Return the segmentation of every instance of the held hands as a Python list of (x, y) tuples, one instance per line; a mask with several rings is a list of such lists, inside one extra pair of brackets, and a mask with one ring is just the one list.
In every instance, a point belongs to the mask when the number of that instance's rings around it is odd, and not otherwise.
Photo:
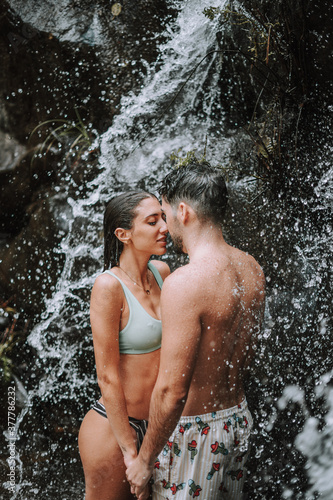
[(148, 483), (144, 488), (144, 489), (141, 494), (137, 495), (135, 492), (135, 488), (133, 487), (131, 487), (131, 493), (136, 496), (137, 499), (140, 500), (148, 500), (146, 499), (151, 498), (150, 495), (150, 491)]
[(131, 493), (135, 495), (139, 500), (145, 500), (148, 498), (149, 494), (148, 482), (152, 474), (153, 468), (149, 466), (143, 462), (140, 456), (139, 456), (133, 460), (129, 461), (125, 459), (125, 464), (127, 468), (126, 473), (127, 480), (130, 484), (131, 488)]

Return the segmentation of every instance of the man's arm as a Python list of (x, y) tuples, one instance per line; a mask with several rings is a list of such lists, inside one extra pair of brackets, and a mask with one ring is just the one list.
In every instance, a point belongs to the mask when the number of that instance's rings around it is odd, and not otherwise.
[(138, 496), (142, 488), (150, 478), (156, 458), (172, 433), (182, 413), (187, 397), (191, 382), (201, 338), (200, 303), (189, 269), (185, 268), (177, 271), (167, 278), (163, 286), (161, 298), (162, 340), (161, 356), (159, 373), (155, 387), (152, 394), (149, 413), (149, 426), (138, 457), (128, 468), (127, 477), (130, 483), (135, 486), (135, 492)]

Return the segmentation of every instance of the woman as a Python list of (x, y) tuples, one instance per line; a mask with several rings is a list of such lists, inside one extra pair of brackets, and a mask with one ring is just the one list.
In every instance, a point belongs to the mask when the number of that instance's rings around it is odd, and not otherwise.
[(151, 255), (163, 255), (166, 251), (167, 228), (164, 214), (156, 197), (146, 192), (132, 192), (117, 196), (109, 202), (104, 215), (104, 272), (97, 277), (91, 293), (90, 313), (98, 382), (102, 396), (84, 418), (79, 433), (79, 448), (85, 476), (86, 488), (86, 500), (122, 500), (133, 499), (125, 474), (124, 460), (129, 461), (136, 457), (147, 425), (150, 397), (158, 374), (161, 338), (161, 328), (159, 303), (162, 282), (170, 272), (168, 265), (159, 261), (149, 261)]

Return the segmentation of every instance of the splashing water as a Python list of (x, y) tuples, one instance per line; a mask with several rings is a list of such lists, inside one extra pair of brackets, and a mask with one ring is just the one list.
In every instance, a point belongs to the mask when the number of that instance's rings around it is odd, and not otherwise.
[[(318, 384), (315, 388), (315, 394), (316, 398), (324, 398), (326, 402), (326, 413), (322, 422), (317, 418), (310, 416), (307, 408), (307, 404), (304, 390), (297, 386), (286, 386), (281, 397), (278, 401), (278, 406), (282, 411), (291, 403), (296, 403), (301, 407), (306, 420), (303, 430), (297, 436), (295, 440), (295, 445), (303, 454), (307, 459), (307, 467), (310, 485), (311, 485), (307, 493), (307, 498), (315, 498), (318, 493), (323, 500), (331, 500), (333, 491), (333, 453), (332, 449), (333, 425), (333, 389), (331, 384), (333, 379), (333, 370), (320, 377)], [(282, 498), (293, 498), (293, 491), (286, 489)]]
[[(84, 497), (83, 475), (78, 456), (76, 437), (80, 421), (98, 394), (89, 321), (89, 294), (96, 275), (102, 268), (102, 240), (100, 236), (104, 205), (113, 193), (137, 186), (153, 190), (169, 168), (169, 153), (196, 149), (202, 154), (206, 136), (211, 163), (228, 163), (231, 139), (223, 137), (223, 111), (220, 107), (218, 76), (219, 54), (211, 54), (199, 67), (172, 105), (167, 107), (196, 66), (207, 53), (217, 49), (216, 36), (217, 26), (203, 15), (203, 8), (211, 6), (211, 1), (194, 0), (183, 2), (170, 2), (180, 11), (177, 19), (168, 26), (165, 34), (167, 41), (161, 45), (157, 62), (147, 68), (147, 76), (140, 94), (130, 94), (122, 98), (121, 111), (105, 134), (97, 139), (101, 152), (98, 176), (87, 185), (86, 198), (80, 199), (68, 198), (68, 233), (58, 250), (65, 256), (65, 263), (52, 298), (46, 301), (42, 321), (35, 327), (28, 340), (36, 355), (29, 383), (33, 387), (26, 396), (25, 405), (17, 421), (18, 442), (16, 460), (19, 473), (14, 498), (24, 500), (41, 494), (44, 499)], [(328, 223), (324, 236), (312, 226), (288, 228), (284, 221), (288, 208), (277, 205), (273, 208), (265, 198), (262, 205), (265, 209), (257, 215), (247, 202), (255, 197), (255, 187), (244, 179), (230, 182), (230, 189), (234, 196), (232, 210), (234, 229), (229, 231), (244, 245), (255, 239), (262, 248), (258, 253), (269, 269), (266, 319), (257, 361), (253, 401), (256, 425), (251, 484), (254, 498), (314, 498), (317, 491), (329, 500), (333, 487), (327, 478), (332, 476), (333, 458), (328, 442), (332, 440), (332, 391), (329, 385), (328, 362), (324, 352), (328, 336), (328, 311), (319, 308), (319, 292), (332, 240)], [(332, 200), (332, 169), (326, 168), (315, 190), (318, 200), (315, 210), (325, 212)], [(309, 482), (308, 492), (301, 491), (297, 475), (300, 470), (285, 461), (299, 459), (302, 452)], [(292, 236), (296, 243), (289, 255), (284, 247), (285, 268), (281, 269), (277, 246)], [(316, 313), (319, 326), (310, 343), (306, 335), (306, 325)], [(321, 421), (313, 415), (313, 407), (320, 399), (325, 401), (326, 412)], [(304, 358), (310, 375), (302, 373), (303, 383), (296, 383), (297, 363), (304, 365)], [(294, 430), (284, 438), (291, 442), (279, 448), (280, 434), (285, 424)], [(289, 279), (289, 285), (279, 286), (273, 282), (278, 272)], [(63, 36), (76, 39), (71, 27), (63, 25)], [(276, 458), (285, 449), (291, 450), (287, 458)], [(297, 284), (291, 286), (288, 272), (295, 275)], [(267, 493), (268, 485), (273, 483), (275, 496)], [(99, 37), (99, 28), (95, 23), (93, 37)], [(293, 373), (290, 359), (296, 364)], [(284, 240), (278, 232), (288, 235)], [(323, 361), (318, 369), (318, 359)]]
[[(79, 423), (97, 394), (96, 379), (89, 321), (89, 295), (94, 280), (102, 265), (102, 242), (100, 237), (104, 203), (118, 190), (136, 186), (144, 176), (147, 188), (153, 188), (166, 171), (165, 163), (172, 152), (182, 148), (186, 151), (197, 147), (202, 152), (206, 134), (214, 135), (211, 129), (216, 128), (216, 121), (211, 120), (212, 108), (218, 99), (216, 71), (212, 71), (216, 58), (215, 54), (200, 66), (175, 103), (156, 124), (155, 119), (176, 94), (195, 66), (215, 45), (215, 27), (203, 14), (204, 7), (209, 5), (208, 1), (195, 1), (177, 5), (180, 15), (166, 31), (167, 42), (161, 46), (159, 60), (148, 69), (146, 82), (139, 95), (130, 94), (122, 99), (120, 113), (109, 130), (98, 139), (101, 152), (99, 175), (87, 185), (86, 199), (67, 198), (68, 233), (58, 249), (66, 258), (54, 295), (46, 301), (42, 320), (30, 334), (28, 341), (36, 353), (34, 368), (38, 382), (28, 395), (18, 422), (17, 432), (25, 443), (24, 460), (21, 451), (16, 452), (19, 480), (13, 498), (28, 498), (39, 493), (45, 498), (72, 498), (83, 494), (83, 476), (78, 457), (76, 438)], [(77, 36), (66, 23), (71, 22), (69, 18), (57, 29), (62, 38), (70, 39)], [(206, 82), (211, 77), (211, 85), (201, 101), (201, 115), (195, 113), (202, 88)], [(211, 147), (211, 153), (222, 157), (227, 148), (227, 140), (219, 141), (218, 147)], [(28, 12), (22, 12), (25, 22), (33, 22)], [(64, 475), (64, 462), (73, 470)], [(138, 146), (147, 130), (151, 131), (139, 148)], [(68, 433), (74, 437), (68, 443), (63, 436)]]

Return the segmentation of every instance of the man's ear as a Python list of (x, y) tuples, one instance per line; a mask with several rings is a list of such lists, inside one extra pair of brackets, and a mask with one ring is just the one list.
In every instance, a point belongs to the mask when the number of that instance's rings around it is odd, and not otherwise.
[(191, 207), (185, 202), (180, 202), (178, 206), (177, 215), (182, 223), (185, 224), (189, 221), (190, 216), (190, 212), (193, 211)]
[(131, 233), (130, 230), (126, 230), (122, 228), (117, 228), (114, 232), (115, 236), (125, 245), (128, 244), (129, 241), (131, 237)]

